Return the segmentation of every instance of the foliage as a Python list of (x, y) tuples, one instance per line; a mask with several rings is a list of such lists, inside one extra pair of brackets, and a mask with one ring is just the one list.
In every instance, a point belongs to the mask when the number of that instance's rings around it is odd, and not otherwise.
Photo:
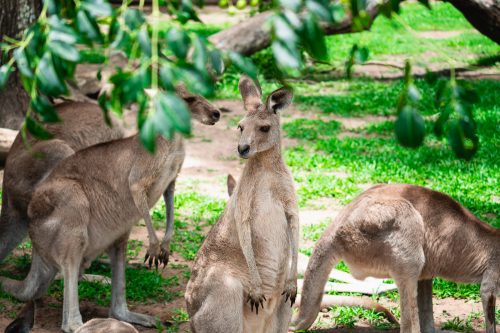
[[(207, 95), (213, 94), (213, 80), (225, 70), (224, 62), (232, 64), (239, 70), (256, 79), (257, 69), (251, 61), (232, 51), (223, 53), (206, 43), (206, 33), (187, 30), (185, 24), (189, 21), (200, 21), (190, 0), (175, 2), (153, 0), (152, 22), (146, 19), (141, 11), (144, 1), (140, 2), (140, 10), (128, 8), (127, 1), (115, 11), (106, 0), (79, 0), (74, 3), (56, 0), (46, 0), (44, 8), (38, 21), (26, 31), (21, 42), (6, 37), (2, 49), (5, 55), (12, 55), (11, 59), (0, 68), (0, 87), (4, 84), (16, 65), (32, 101), (23, 128), (41, 139), (52, 138), (40, 122), (57, 122), (58, 117), (48, 99), (69, 93), (65, 82), (73, 78), (77, 64), (88, 62), (105, 64), (115, 49), (124, 52), (129, 62), (125, 69), (118, 68), (109, 79), (111, 88), (98, 99), (108, 121), (110, 111), (121, 113), (123, 108), (131, 104), (139, 106), (138, 125), (142, 142), (152, 152), (155, 148), (156, 136), (160, 134), (169, 139), (175, 132), (190, 134), (189, 113), (184, 103), (174, 94), (176, 85), (183, 82), (191, 92)], [(269, 27), (272, 38), (271, 51), (274, 57), (276, 76), (283, 79), (303, 73), (309, 58), (316, 63), (329, 63), (331, 58), (322, 26), (338, 24), (346, 15), (352, 15), (352, 30), (357, 31), (369, 29), (372, 23), (371, 11), (373, 4), (368, 1), (353, 1), (334, 3), (322, 0), (283, 0), (265, 4), (258, 1), (251, 1), (250, 5), (268, 9), (275, 7), (277, 13), (270, 18)], [(450, 81), (441, 81), (442, 92), (436, 102), (443, 108), (435, 126), (436, 132), (447, 135), (451, 147), (459, 158), (470, 159), (478, 149), (476, 128), (469, 105), (477, 101), (471, 89), (457, 84), (452, 70)], [(405, 84), (399, 100), (399, 116), (395, 129), (397, 138), (403, 146), (416, 147), (423, 143), (425, 134), (424, 123), (416, 104), (419, 98), (418, 90), (411, 83), (410, 65), (405, 68)], [(354, 42), (345, 61), (346, 75), (350, 78), (354, 64), (365, 62), (369, 57), (369, 48)], [(385, 16), (398, 19), (402, 1), (385, 1), (378, 5)], [(160, 4), (174, 17), (174, 22), (168, 24), (166, 29), (160, 29)], [(248, 4), (245, 0), (239, 0), (235, 7), (242, 8)], [(428, 1), (420, 0), (422, 4), (430, 8)]]
[[(190, 0), (186, 0), (176, 3), (154, 0), (152, 15), (154, 22), (147, 20), (142, 11), (143, 0), (139, 9), (128, 8), (127, 2), (116, 10), (106, 0), (81, 0), (73, 2), (54, 0), (46, 0), (41, 14), (37, 22), (25, 31), (20, 41), (5, 37), (1, 47), (4, 57), (12, 56), (0, 69), (0, 89), (13, 71), (15, 62), (23, 83), (31, 98), (31, 103), (22, 129), (41, 139), (52, 138), (40, 122), (56, 122), (60, 119), (48, 99), (69, 94), (67, 82), (73, 79), (76, 67), (79, 63), (94, 63), (102, 65), (109, 63), (111, 54), (118, 51), (126, 55), (129, 64), (124, 68), (117, 68), (109, 78), (110, 89), (99, 97), (99, 103), (109, 123), (109, 111), (120, 114), (125, 107), (134, 104), (138, 106), (138, 123), (141, 141), (150, 151), (154, 151), (156, 135), (160, 134), (169, 139), (175, 132), (190, 134), (190, 115), (184, 102), (174, 94), (176, 86), (182, 82), (193, 93), (209, 95), (213, 92), (213, 79), (224, 71), (224, 57), (234, 63), (239, 70), (255, 78), (256, 72), (252, 62), (233, 52), (223, 53), (210, 46), (200, 34), (187, 32), (181, 25), (190, 20), (199, 20)], [(169, 13), (175, 16), (176, 24), (165, 30), (160, 30), (157, 22), (160, 16), (160, 1)]]

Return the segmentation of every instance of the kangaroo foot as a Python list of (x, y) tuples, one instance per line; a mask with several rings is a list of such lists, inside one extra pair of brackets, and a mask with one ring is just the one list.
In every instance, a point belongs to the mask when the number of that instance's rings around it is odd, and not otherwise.
[(263, 302), (267, 300), (260, 289), (260, 288), (257, 290), (253, 289), (248, 293), (247, 304), (249, 301), (251, 308), (252, 313), (253, 311), (254, 306), (257, 315), (258, 313), (259, 304), (263, 309)]
[(297, 281), (296, 279), (294, 280), (288, 280), (285, 285), (284, 291), (283, 291), (282, 295), (285, 295), (285, 303), (287, 302), (290, 297), (291, 307), (294, 304), (297, 296)]
[(163, 264), (165, 268), (169, 261), (170, 249), (170, 242), (168, 242), (162, 241), (161, 245), (160, 246), (160, 250), (159, 259), (162, 264), (163, 262)]
[(161, 259), (161, 249), (159, 243), (153, 243), (151, 244), (150, 244), (146, 254), (145, 257), (144, 262), (148, 264), (147, 265), (150, 269), (154, 263), (155, 266), (157, 270), (159, 266), (159, 265), (164, 264), (163, 259)]
[(112, 313), (111, 312), (110, 317), (133, 324), (142, 325), (140, 326), (149, 327), (156, 327), (158, 322), (158, 320), (154, 317), (125, 310), (123, 311), (118, 312), (120, 313)]

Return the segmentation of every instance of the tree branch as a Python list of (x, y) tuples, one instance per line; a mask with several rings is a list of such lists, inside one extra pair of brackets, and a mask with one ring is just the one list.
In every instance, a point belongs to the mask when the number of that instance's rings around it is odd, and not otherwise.
[[(271, 37), (268, 30), (266, 30), (265, 23), (274, 12), (264, 12), (256, 15), (243, 22), (212, 35), (209, 39), (215, 46), (221, 49), (235, 51), (245, 55), (251, 55), (259, 51), (268, 47), (271, 43)], [(333, 24), (322, 23), (322, 27), (326, 35), (333, 35), (354, 32), (353, 25), (352, 16), (348, 13), (342, 20)], [(370, 25), (378, 14), (379, 10), (379, 2), (375, 0), (367, 0), (367, 12), (370, 18)]]

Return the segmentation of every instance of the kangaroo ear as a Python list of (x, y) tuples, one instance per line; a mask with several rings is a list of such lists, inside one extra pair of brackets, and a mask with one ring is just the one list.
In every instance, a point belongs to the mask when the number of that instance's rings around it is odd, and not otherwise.
[(258, 106), (258, 105), (262, 104), (261, 98), (262, 94), (260, 86), (257, 81), (255, 82), (250, 78), (248, 76), (242, 75), (239, 82), (239, 89), (246, 109), (248, 110), (252, 107)]
[(236, 181), (234, 177), (230, 174), (228, 174), (227, 179), (227, 188), (229, 196), (231, 196), (233, 192), (236, 185)]
[(285, 109), (291, 105), (293, 97), (293, 93), (292, 90), (283, 87), (273, 92), (268, 96), (267, 103), (267, 109), (272, 112), (276, 113)]

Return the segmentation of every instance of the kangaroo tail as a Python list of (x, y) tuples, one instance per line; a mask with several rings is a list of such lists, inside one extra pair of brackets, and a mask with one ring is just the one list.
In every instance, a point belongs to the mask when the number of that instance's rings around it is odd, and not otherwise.
[(27, 218), (23, 219), (19, 213), (11, 206), (9, 206), (9, 199), (7, 193), (4, 191), (2, 201), (2, 206), (0, 214), (0, 263), (4, 260), (19, 243), (27, 236), (28, 229)]
[(7, 333), (29, 333), (33, 327), (35, 318), (35, 301), (29, 301), (22, 309), (17, 318), (12, 322), (8, 325), (4, 332)]
[(324, 295), (321, 304), (321, 308), (328, 308), (334, 306), (357, 307), (361, 307), (368, 310), (372, 310), (376, 312), (383, 313), (388, 320), (392, 323), (398, 324), (398, 319), (394, 316), (390, 310), (376, 302), (369, 297), (365, 296), (344, 296)]
[(4, 277), (0, 277), (0, 285), (4, 291), (17, 299), (25, 302), (40, 298), (46, 292), (56, 273), (56, 270), (52, 267), (48, 266), (37, 253), (34, 249), (32, 255), (32, 261), (29, 273), (26, 278), (22, 281), (15, 280)]
[(292, 325), (296, 329), (306, 329), (310, 327), (316, 319), (317, 315), (321, 308), (321, 304), (325, 285), (332, 269), (340, 259), (335, 250), (333, 242), (333, 225), (331, 225), (322, 236), (316, 245), (308, 263), (307, 268), (305, 273), (298, 316), (293, 320)]

